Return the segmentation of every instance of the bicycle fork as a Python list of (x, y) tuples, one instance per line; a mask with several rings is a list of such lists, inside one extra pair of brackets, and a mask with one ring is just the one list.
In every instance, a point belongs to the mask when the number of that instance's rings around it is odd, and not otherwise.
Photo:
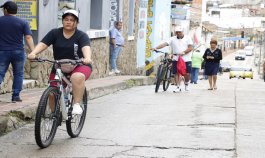
[(165, 76), (167, 72), (166, 73), (167, 67), (165, 66), (162, 67), (162, 71), (161, 78), (159, 79), (164, 80), (165, 80)]

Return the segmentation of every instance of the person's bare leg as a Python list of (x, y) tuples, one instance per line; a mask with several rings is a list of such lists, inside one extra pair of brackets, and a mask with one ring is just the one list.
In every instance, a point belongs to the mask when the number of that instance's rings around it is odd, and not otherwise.
[(85, 78), (84, 74), (78, 72), (73, 74), (72, 74), (70, 79), (71, 79), (73, 91), (73, 99), (74, 97), (73, 103), (80, 103), (82, 98), (83, 98), (84, 91), (85, 87)]
[(209, 86), (210, 84), (210, 89), (213, 89), (213, 76), (208, 76)]
[(174, 80), (177, 87), (181, 86), (180, 85), (179, 79), (179, 75), (177, 74), (174, 75)]
[(213, 88), (216, 89), (217, 89), (216, 83), (217, 79), (217, 75), (213, 75)]
[(190, 80), (190, 73), (186, 73), (185, 77), (184, 75), (185, 81), (185, 85), (187, 83), (188, 84)]

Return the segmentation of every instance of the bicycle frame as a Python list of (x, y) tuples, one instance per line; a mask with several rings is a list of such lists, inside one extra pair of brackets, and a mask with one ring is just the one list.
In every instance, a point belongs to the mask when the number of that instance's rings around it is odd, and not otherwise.
[(163, 70), (162, 73), (163, 71), (162, 78), (163, 76), (162, 80), (164, 80), (165, 79), (166, 69), (168, 69), (171, 63), (169, 59), (166, 57), (168, 57), (168, 53), (164, 53), (164, 57), (161, 59), (160, 64), (162, 67)]
[[(85, 88), (82, 100), (82, 105), (83, 111), (81, 115), (76, 114), (72, 115), (72, 105), (73, 99), (71, 91), (72, 89), (72, 84), (68, 77), (62, 71), (62, 64), (68, 64), (77, 65), (83, 62), (80, 60), (69, 60), (71, 59), (63, 60), (57, 60), (53, 61), (46, 59), (36, 58), (37, 62), (49, 62), (55, 64), (55, 76), (53, 80), (49, 80), (49, 85), (47, 89), (43, 93), (40, 99), (36, 113), (35, 126), (35, 138), (36, 142), (39, 147), (44, 148), (48, 147), (52, 142), (56, 133), (57, 127), (62, 125), (62, 121), (65, 121), (67, 131), (68, 135), (73, 138), (77, 137), (80, 133), (83, 127), (85, 121), (87, 106), (87, 93)], [(67, 85), (64, 89), (64, 81)], [(65, 95), (65, 90), (67, 91)], [(66, 94), (68, 95), (66, 99)]]
[[(56, 68), (55, 80), (51, 80), (50, 82), (57, 82), (57, 88), (58, 88), (60, 92), (59, 91), (60, 96), (58, 97), (60, 97), (59, 104), (62, 111), (63, 120), (67, 120), (68, 118), (68, 109), (70, 108), (66, 107), (64, 97), (65, 96), (64, 91), (63, 80), (66, 83), (70, 90), (72, 89), (72, 85), (71, 83), (62, 72), (60, 68)], [(68, 100), (70, 99), (68, 95)]]
[(170, 65), (171, 63), (171, 59), (168, 58), (168, 53), (163, 52), (159, 51), (154, 51), (157, 53), (163, 53), (164, 55), (162, 59), (161, 58), (159, 66), (157, 70), (156, 81), (155, 92), (158, 92), (159, 87), (161, 82), (163, 82), (163, 90), (165, 91), (167, 90), (169, 85), (171, 81), (170, 82), (171, 74), (171, 69)]
[[(68, 113), (69, 109), (65, 104), (64, 95), (65, 97), (64, 91), (63, 80), (67, 85), (68, 86), (70, 93), (72, 89), (72, 84), (70, 80), (67, 79), (67, 78), (62, 71), (60, 67), (61, 66), (58, 66), (60, 62), (58, 61), (53, 61), (46, 59), (42, 59), (38, 58), (37, 60), (42, 61), (46, 61), (52, 63), (57, 64), (56, 69), (55, 77), (54, 80), (50, 80), (49, 83), (49, 87), (50, 86), (52, 85), (50, 83), (55, 82), (57, 83), (57, 87), (59, 91), (59, 96), (55, 96), (58, 97), (60, 97), (60, 99), (57, 98), (57, 102), (58, 101), (56, 104), (61, 106), (55, 106), (55, 110), (59, 112), (62, 111), (62, 116), (63, 120), (67, 120), (68, 118)], [(72, 99), (68, 93), (68, 104), (70, 99), (71, 100)], [(81, 63), (81, 60), (79, 60), (74, 62), (76, 63), (74, 64)], [(67, 63), (72, 63), (70, 62), (64, 62)], [(62, 63), (64, 63), (63, 61)]]

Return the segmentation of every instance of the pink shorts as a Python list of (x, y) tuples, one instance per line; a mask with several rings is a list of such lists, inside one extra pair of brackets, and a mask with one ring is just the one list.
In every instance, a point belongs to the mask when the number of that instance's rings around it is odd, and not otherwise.
[[(84, 74), (85, 76), (85, 80), (87, 80), (90, 76), (92, 72), (92, 71), (91, 67), (84, 65), (80, 65), (78, 66), (69, 74), (70, 76), (74, 73), (78, 72)], [(54, 80), (55, 76), (55, 73), (51, 73), (49, 77), (49, 80)], [(57, 86), (57, 83), (55, 82), (51, 82), (50, 85), (53, 86)], [(65, 87), (66, 85), (66, 83), (62, 83), (64, 84)]]

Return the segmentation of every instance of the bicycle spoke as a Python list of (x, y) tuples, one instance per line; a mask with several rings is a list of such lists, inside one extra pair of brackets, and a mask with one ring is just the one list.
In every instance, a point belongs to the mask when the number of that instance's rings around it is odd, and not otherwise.
[[(53, 87), (48, 87), (44, 92), (40, 100), (36, 114), (35, 125), (35, 139), (37, 144), (42, 148), (44, 148), (50, 145), (53, 139), (56, 132), (57, 126), (57, 116), (55, 116), (54, 110), (56, 106), (56, 98), (57, 97), (53, 97), (57, 94), (57, 89)], [(50, 100), (51, 97), (55, 98), (55, 99)]]
[(86, 109), (87, 103), (87, 94), (86, 90), (84, 90), (84, 94), (82, 99), (80, 103), (81, 108), (83, 109), (83, 113), (79, 115), (71, 115), (69, 119), (67, 120), (66, 121), (66, 125), (68, 134), (73, 138), (77, 137), (80, 133), (83, 127), (85, 120), (87, 108)]

